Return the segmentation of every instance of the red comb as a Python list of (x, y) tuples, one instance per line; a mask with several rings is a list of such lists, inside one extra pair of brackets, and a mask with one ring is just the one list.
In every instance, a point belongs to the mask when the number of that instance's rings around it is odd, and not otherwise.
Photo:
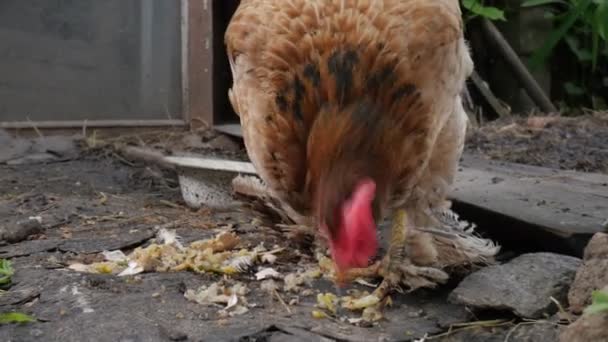
[(371, 180), (365, 180), (360, 182), (353, 193), (352, 197), (344, 203), (342, 210), (342, 220), (341, 233), (338, 241), (334, 241), (332, 245), (332, 254), (338, 268), (343, 270), (355, 267), (363, 267), (367, 266), (370, 258), (373, 257), (377, 249), (376, 229), (372, 211), (372, 204), (375, 194), (375, 183)]

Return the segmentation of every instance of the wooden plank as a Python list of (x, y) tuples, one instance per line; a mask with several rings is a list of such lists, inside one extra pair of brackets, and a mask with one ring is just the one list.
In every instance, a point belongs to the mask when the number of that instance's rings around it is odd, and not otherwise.
[(181, 61), (181, 88), (182, 92), (181, 96), (182, 112), (184, 119), (190, 123), (190, 113), (189, 90), (189, 67), (188, 62), (190, 58), (189, 55), (189, 34), (190, 30), (189, 25), (189, 0), (180, 0), (180, 27), (181, 55), (180, 53)]
[(213, 124), (213, 53), (212, 49), (213, 45), (213, 38), (212, 34), (213, 26), (212, 9), (211, 2), (207, 0), (187, 0), (188, 17), (187, 21), (188, 25), (187, 70), (187, 88), (183, 90), (186, 91), (187, 103), (186, 107), (188, 111), (186, 116), (194, 127)]
[(591, 234), (605, 230), (604, 224), (608, 218), (608, 175), (557, 170), (497, 161), (491, 161), (465, 155), (455, 182), (455, 189), (451, 196), (454, 200), (486, 210), (501, 214), (545, 229), (556, 235), (567, 237), (580, 234)]
[[(487, 160), (465, 154), (462, 159), (461, 166), (456, 178), (453, 192), (451, 198), (460, 203), (513, 219), (513, 221), (524, 222), (529, 226), (543, 229), (553, 235), (563, 238), (582, 235), (588, 235), (607, 230), (608, 210), (608, 175), (558, 170), (499, 161)], [(239, 124), (227, 124), (214, 126), (217, 131), (239, 137), (243, 137)]]
[(173, 165), (185, 168), (190, 168), (211, 170), (233, 172), (246, 174), (257, 175), (252, 163), (246, 162), (235, 161), (213, 158), (190, 157), (186, 156), (168, 156), (163, 158), (164, 161)]
[[(512, 163), (486, 160), (465, 154), (461, 163), (460, 170), (455, 181), (454, 190), (451, 197), (456, 201), (518, 220), (547, 230), (552, 234), (564, 237), (580, 234), (593, 234), (604, 230), (608, 219), (608, 175), (558, 170)], [(242, 138), (240, 124), (226, 124), (213, 127), (218, 131)]]
[(0, 122), (0, 128), (30, 129), (34, 127), (39, 128), (81, 128), (86, 127), (90, 128), (107, 127), (156, 127), (171, 126), (176, 127), (186, 126), (186, 122), (182, 120), (172, 120), (168, 119), (166, 120), (72, 120), (50, 121), (18, 121)]
[(240, 124), (236, 123), (234, 124), (228, 124), (214, 125), (213, 128), (218, 131), (226, 134), (240, 138), (242, 138), (243, 137), (241, 128)]

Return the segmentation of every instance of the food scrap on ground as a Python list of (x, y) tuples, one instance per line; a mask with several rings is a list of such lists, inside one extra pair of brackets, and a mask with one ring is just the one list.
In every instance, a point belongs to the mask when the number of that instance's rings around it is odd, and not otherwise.
[[(382, 336), (395, 340), (433, 340), (466, 341), (481, 336), (509, 336), (509, 341), (518, 336), (553, 336), (571, 322), (580, 321), (579, 326), (602, 319), (602, 315), (576, 315), (569, 312), (566, 282), (560, 278), (552, 299), (538, 304), (551, 316), (533, 319), (511, 315), (499, 321), (484, 316), (487, 311), (501, 313), (505, 302), (518, 304), (506, 296), (467, 306), (449, 302), (450, 294), (461, 282), (460, 278), (431, 291), (421, 290), (410, 293), (397, 293), (382, 301), (372, 295), (380, 279), (357, 278), (345, 289), (336, 291), (334, 265), (326, 253), (315, 250), (309, 235), (300, 235), (297, 243), (285, 237), (296, 230), (284, 223), (281, 210), (231, 209), (224, 211), (190, 209), (183, 203), (175, 173), (122, 156), (118, 150), (98, 137), (94, 149), (87, 148), (75, 159), (39, 167), (34, 164), (0, 165), (0, 213), (7, 213), (16, 220), (0, 222), (5, 227), (20, 222), (38, 222), (40, 226), (22, 241), (0, 245), (0, 259), (11, 260), (11, 271), (0, 276), (11, 280), (0, 292), (0, 313), (22, 312), (36, 320), (26, 326), (1, 325), (0, 340), (15, 336), (27, 341), (62, 337), (60, 325), (68, 328), (75, 339), (90, 339), (90, 329), (82, 327), (82, 320), (90, 319), (116, 328), (107, 329), (109, 338), (118, 340), (126, 338), (123, 322), (132, 322), (146, 340), (157, 341), (163, 336), (230, 340), (240, 331), (247, 338), (260, 339), (278, 334), (277, 329), (290, 338), (296, 328), (317, 327), (313, 341), (323, 336), (331, 340), (374, 340)], [(505, 278), (516, 275), (526, 281), (534, 280), (528, 267), (552, 268), (543, 263), (553, 264), (561, 258), (541, 258), (522, 265), (508, 262), (521, 253), (507, 247), (498, 264), (507, 264)], [(578, 296), (582, 311), (594, 301), (593, 311), (606, 305), (601, 301), (590, 296), (603, 278), (593, 276), (593, 282), (583, 283)], [(592, 257), (586, 257), (578, 278), (587, 279), (587, 275), (602, 275), (603, 253), (596, 252)], [(484, 281), (487, 288), (496, 288), (481, 272), (464, 283), (459, 290), (474, 294)], [(535, 130), (554, 128), (557, 121), (532, 121)], [(153, 138), (165, 141), (181, 140), (178, 132), (174, 136), (157, 133)], [(143, 136), (149, 146), (160, 146), (149, 137)], [(231, 153), (230, 158), (244, 161), (247, 157)], [(137, 145), (139, 138), (128, 137), (128, 144)], [(538, 296), (536, 291), (526, 291), (525, 296)], [(487, 228), (487, 223), (466, 218)]]
[(218, 283), (214, 283), (208, 286), (203, 286), (197, 290), (188, 289), (184, 295), (187, 299), (203, 305), (213, 305), (217, 306), (221, 304), (225, 306), (218, 312), (222, 315), (241, 315), (249, 311), (246, 296), (249, 291), (245, 284), (238, 282), (229, 287)]
[[(199, 273), (212, 273), (228, 275), (232, 275), (243, 272), (261, 260), (261, 255), (271, 255), (261, 244), (252, 249), (238, 248), (240, 240), (238, 236), (231, 232), (223, 232), (211, 239), (194, 241), (185, 247), (179, 242), (175, 233), (165, 230), (161, 230), (158, 235), (163, 242), (161, 244), (153, 243), (145, 247), (137, 247), (132, 253), (127, 256), (120, 251), (103, 252), (106, 261), (89, 264), (73, 263), (69, 268), (77, 271), (93, 273), (115, 274), (120, 276), (131, 275), (143, 272), (165, 272), (188, 271)], [(279, 274), (268, 271), (264, 271), (262, 279)]]

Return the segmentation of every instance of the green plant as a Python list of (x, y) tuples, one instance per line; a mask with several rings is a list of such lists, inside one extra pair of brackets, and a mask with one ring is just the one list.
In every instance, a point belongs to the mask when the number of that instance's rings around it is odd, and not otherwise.
[(2, 324), (21, 323), (19, 324), (26, 323), (35, 322), (36, 320), (35, 318), (29, 315), (22, 313), (14, 312), (10, 312), (8, 313), (0, 313), (0, 324)]
[[(23, 313), (13, 312), (9, 312), (5, 313), (0, 313), (0, 324), (21, 323), (27, 323), (36, 321), (37, 320), (33, 317)], [(8, 287), (11, 283), (14, 270), (10, 261), (5, 259), (0, 259), (0, 289)]]
[(550, 34), (546, 41), (532, 56), (530, 60), (530, 66), (534, 68), (544, 65), (553, 54), (558, 44), (563, 41), (576, 58), (579, 63), (581, 71), (579, 79), (564, 83), (564, 89), (568, 95), (579, 96), (590, 95), (592, 106), (595, 106), (595, 93), (604, 86), (603, 73), (608, 72), (605, 68), (608, 63), (608, 0), (527, 0), (522, 3), (522, 7), (531, 7), (544, 6), (547, 10), (546, 17), (555, 23), (556, 27)]
[(14, 270), (10, 261), (5, 259), (0, 259), (0, 289), (6, 287), (11, 284), (11, 279), (14, 273)]
[(477, 17), (481, 17), (486, 18), (490, 20), (499, 20), (506, 21), (504, 11), (496, 7), (485, 5), (485, 0), (462, 0), (462, 6), (466, 11), (467, 16), (467, 20)]
[(593, 314), (603, 312), (608, 312), (608, 292), (602, 291), (594, 291), (592, 295), (592, 304), (585, 309), (584, 312), (586, 314)]

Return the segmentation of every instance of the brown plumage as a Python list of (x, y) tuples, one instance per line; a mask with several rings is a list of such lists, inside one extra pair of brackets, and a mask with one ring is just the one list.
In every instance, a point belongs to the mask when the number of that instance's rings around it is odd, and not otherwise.
[[(272, 195), (327, 230), (330, 240), (339, 244), (345, 219), (359, 213), (343, 214), (344, 207), (357, 193), (356, 189), (367, 179), (375, 185), (371, 211), (376, 222), (403, 209), (408, 213), (403, 222), (395, 222), (393, 229), (407, 229), (408, 233), (392, 242), (382, 267), (386, 285), (393, 285), (400, 280), (415, 288), (422, 282), (408, 281), (414, 271), (424, 274), (423, 266), (434, 265), (440, 268), (471, 260), (470, 255), (448, 260), (438, 250), (442, 236), (416, 229), (444, 227), (431, 210), (442, 210), (462, 151), (467, 120), (460, 98), (466, 79), (474, 67), (463, 37), (460, 7), (457, 0), (243, 0), (231, 21), (225, 37), (234, 83), (229, 95), (233, 107), (240, 117), (245, 142), (250, 159)], [(429, 284), (444, 280), (445, 275), (438, 271), (429, 276)], [(487, 250), (471, 259), (484, 259), (496, 251)], [(451, 252), (458, 254), (460, 246), (449, 241)], [(412, 265), (410, 271), (404, 271), (402, 264)]]

